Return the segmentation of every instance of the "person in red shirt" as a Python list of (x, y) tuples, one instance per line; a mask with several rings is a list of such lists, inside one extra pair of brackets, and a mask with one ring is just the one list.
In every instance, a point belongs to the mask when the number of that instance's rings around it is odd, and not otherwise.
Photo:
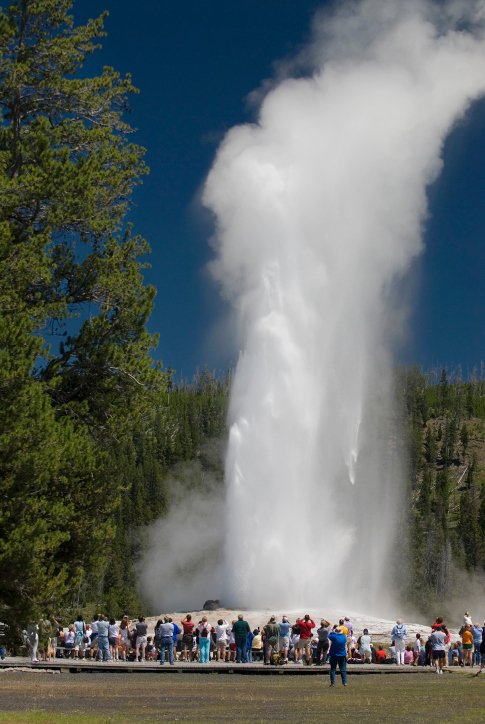
[(182, 644), (181, 661), (190, 661), (192, 656), (193, 642), (193, 636), (194, 624), (191, 619), (191, 614), (187, 614), (181, 623), (183, 630)]
[(300, 630), (300, 638), (298, 643), (298, 647), (301, 653), (303, 651), (305, 655), (305, 660), (307, 665), (311, 665), (312, 661), (312, 649), (311, 645), (312, 633), (312, 629), (315, 628), (315, 624), (308, 614), (306, 614), (303, 619), (297, 619), (297, 624)]
[(376, 663), (384, 663), (387, 657), (386, 651), (383, 649), (382, 645), (378, 645), (378, 649), (376, 652)]

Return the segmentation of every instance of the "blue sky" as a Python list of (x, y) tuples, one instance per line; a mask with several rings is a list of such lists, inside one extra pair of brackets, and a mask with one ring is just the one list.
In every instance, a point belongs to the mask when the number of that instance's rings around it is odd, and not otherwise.
[[(225, 305), (205, 269), (212, 255), (208, 242), (211, 232), (209, 220), (198, 207), (197, 198), (222, 136), (232, 126), (252, 119), (245, 97), (272, 73), (273, 62), (295, 52), (309, 37), (311, 16), (324, 3), (313, 0), (184, 0), (76, 0), (73, 13), (79, 22), (109, 10), (103, 47), (89, 63), (88, 72), (95, 72), (103, 65), (112, 65), (122, 73), (131, 72), (141, 94), (132, 99), (130, 121), (138, 130), (133, 140), (147, 148), (147, 161), (152, 171), (137, 191), (131, 216), (137, 231), (147, 238), (152, 248), (151, 267), (145, 278), (159, 290), (149, 328), (161, 335), (157, 355), (180, 376), (190, 377), (199, 366), (222, 372), (235, 357), (231, 342), (214, 333), (227, 315)], [(430, 191), (430, 217), (426, 231), (426, 251), (409, 279), (414, 307), (410, 323), (410, 334), (400, 354), (401, 361), (425, 366), (461, 364), (465, 373), (485, 358), (485, 255), (484, 232), (485, 210), (485, 101), (474, 106), (464, 123), (451, 134), (444, 151), (445, 166), (442, 174)]]

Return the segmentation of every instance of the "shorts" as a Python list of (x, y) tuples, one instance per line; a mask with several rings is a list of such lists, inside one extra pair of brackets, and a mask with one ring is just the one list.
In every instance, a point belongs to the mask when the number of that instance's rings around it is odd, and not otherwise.
[(433, 660), (437, 660), (444, 659), (446, 658), (446, 654), (445, 650), (433, 650), (432, 652), (432, 656)]
[(136, 638), (136, 647), (145, 646), (147, 642), (147, 636), (140, 636)]
[(222, 650), (224, 651), (226, 650), (227, 642), (226, 640), (219, 640), (217, 641), (216, 642), (216, 647), (218, 650)]
[(473, 650), (473, 644), (463, 644), (463, 650)]
[(304, 650), (307, 651), (312, 648), (311, 647), (311, 639), (301, 639), (301, 637), (297, 644), (297, 648), (300, 650)]
[(280, 650), (283, 650), (289, 647), (289, 642), (290, 644), (289, 637), (290, 636), (281, 636), (280, 639)]
[(182, 639), (182, 650), (192, 650), (193, 644), (193, 635), (189, 633), (184, 633)]
[(230, 643), (229, 646), (230, 650), (232, 651), (236, 651), (236, 643)]
[(110, 646), (114, 647), (118, 645), (118, 641), (117, 637), (110, 637), (108, 638), (109, 644)]

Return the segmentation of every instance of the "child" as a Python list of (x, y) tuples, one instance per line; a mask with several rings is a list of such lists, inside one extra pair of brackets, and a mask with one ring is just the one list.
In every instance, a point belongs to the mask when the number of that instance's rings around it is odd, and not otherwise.
[(404, 664), (413, 664), (414, 660), (414, 656), (413, 651), (410, 645), (407, 645), (404, 652)]
[(376, 664), (380, 664), (384, 663), (387, 657), (385, 650), (384, 650), (382, 645), (379, 645), (377, 650), (376, 653)]
[(413, 666), (417, 666), (419, 661), (420, 653), (422, 649), (421, 635), (417, 632), (414, 644), (414, 657)]
[(157, 652), (156, 653), (156, 648), (153, 642), (153, 638), (152, 636), (148, 636), (145, 651), (146, 660), (156, 660)]

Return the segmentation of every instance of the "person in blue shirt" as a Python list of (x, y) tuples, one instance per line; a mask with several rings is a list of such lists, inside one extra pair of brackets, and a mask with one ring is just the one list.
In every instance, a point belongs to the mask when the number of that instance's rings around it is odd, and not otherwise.
[(279, 632), (279, 639), (280, 651), (282, 654), (284, 663), (288, 663), (288, 657), (290, 642), (290, 634), (291, 626), (286, 615), (282, 615), (282, 621), (278, 624)]
[(170, 618), (170, 623), (173, 623), (174, 630), (173, 631), (173, 647), (174, 657), (176, 658), (177, 652), (176, 654), (177, 650), (178, 637), (181, 632), (181, 630), (179, 626), (174, 622), (172, 618)]
[(254, 634), (251, 630), (247, 637), (246, 648), (246, 659), (248, 663), (253, 661), (252, 660), (252, 642), (254, 638)]
[(339, 668), (343, 686), (347, 686), (347, 671), (346, 667), (347, 659), (347, 638), (339, 626), (335, 626), (333, 631), (329, 634), (328, 638), (330, 643), (330, 686), (335, 686), (337, 664)]
[(472, 628), (474, 649), (473, 656), (473, 664), (481, 664), (481, 655), (480, 651), (482, 640), (482, 627), (475, 623)]

